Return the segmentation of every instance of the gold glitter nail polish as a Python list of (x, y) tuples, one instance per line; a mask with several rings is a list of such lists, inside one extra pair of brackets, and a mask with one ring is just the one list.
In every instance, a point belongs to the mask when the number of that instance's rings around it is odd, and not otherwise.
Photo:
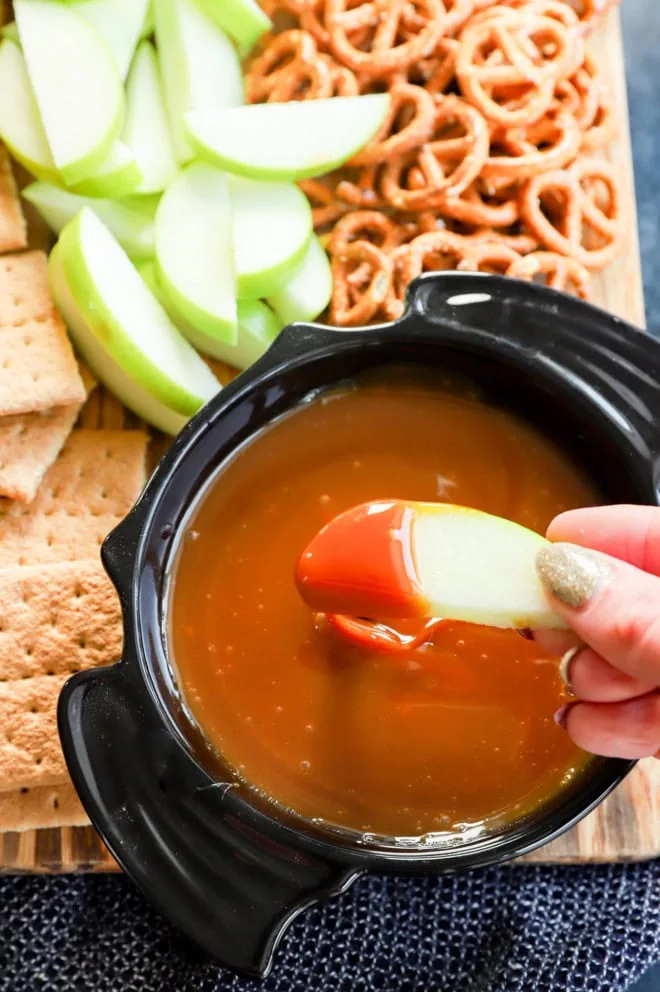
[(556, 543), (543, 548), (536, 556), (537, 573), (546, 590), (563, 604), (574, 609), (579, 609), (585, 606), (597, 590), (607, 579), (609, 572), (601, 557), (591, 551), (569, 543)]

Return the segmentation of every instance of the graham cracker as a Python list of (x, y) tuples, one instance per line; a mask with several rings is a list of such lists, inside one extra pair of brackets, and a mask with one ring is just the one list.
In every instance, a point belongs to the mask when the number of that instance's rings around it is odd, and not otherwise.
[(4, 146), (0, 145), (0, 253), (19, 250), (27, 247), (27, 225), (21, 207), (16, 184), (8, 155)]
[[(0, 418), (0, 496), (27, 503), (33, 500), (46, 471), (53, 464), (72, 430), (82, 408), (81, 403), (33, 413)], [(81, 367), (81, 374), (88, 397), (98, 384), (86, 367)]]
[(73, 430), (59, 457), (47, 472), (34, 500), (29, 505), (0, 499), (0, 568), (90, 559), (97, 559), (100, 546), (107, 535), (130, 510), (140, 494), (146, 479), (146, 455), (147, 435), (141, 431)]
[(35, 829), (45, 829), (57, 827), (87, 826), (90, 822), (72, 784), (67, 783), (59, 785), (29, 788), (0, 793), (0, 832), (22, 832)]
[(59, 740), (57, 725), (57, 702), (59, 694), (69, 675), (46, 676), (11, 682), (0, 683), (0, 792), (12, 791), (18, 788), (61, 784), (67, 781), (67, 771)]
[(18, 255), (0, 256), (0, 416), (40, 411), (52, 407), (84, 403), (85, 389), (63, 321), (53, 306), (49, 290), (46, 254), (34, 251)]
[(121, 657), (123, 635), (120, 606), (117, 594), (99, 561), (82, 561), (78, 562), (0, 570), (0, 685), (9, 685), (44, 676), (62, 676), (114, 663)]

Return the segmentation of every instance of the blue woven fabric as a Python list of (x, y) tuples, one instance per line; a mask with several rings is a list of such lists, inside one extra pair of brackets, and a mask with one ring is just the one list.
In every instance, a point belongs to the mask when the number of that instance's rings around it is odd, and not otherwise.
[[(400, 880), (373, 877), (362, 880), (345, 896), (304, 913), (291, 927), (280, 948), (273, 974), (262, 986), (265, 992), (556, 992), (623, 992), (660, 958), (660, 861), (647, 865), (576, 868), (503, 868), (450, 877)], [(255, 984), (224, 972), (179, 936), (149, 907), (126, 879), (115, 877), (9, 878), (0, 881), (0, 992), (238, 992), (255, 989)]]

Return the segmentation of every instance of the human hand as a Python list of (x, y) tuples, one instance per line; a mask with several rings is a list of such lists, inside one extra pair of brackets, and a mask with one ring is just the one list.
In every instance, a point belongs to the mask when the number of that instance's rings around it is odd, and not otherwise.
[(556, 612), (571, 626), (573, 632), (536, 631), (535, 638), (543, 650), (563, 655), (562, 676), (578, 698), (555, 716), (578, 746), (595, 754), (630, 759), (654, 756), (660, 758), (660, 508), (626, 505), (575, 510), (556, 517), (547, 533), (553, 544), (538, 554), (537, 570)]

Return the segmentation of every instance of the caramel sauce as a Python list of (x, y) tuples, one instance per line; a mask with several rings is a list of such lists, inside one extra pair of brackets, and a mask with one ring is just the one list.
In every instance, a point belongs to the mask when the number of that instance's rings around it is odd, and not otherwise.
[(590, 760), (553, 721), (553, 712), (565, 701), (556, 661), (517, 633), (455, 623), (434, 625), (428, 637), (417, 638), (409, 622), (400, 634), (411, 637), (411, 649), (388, 653), (352, 645), (304, 606), (293, 583), (296, 559), (315, 533), (338, 513), (364, 501), (391, 498), (458, 503), (507, 517), (542, 533), (558, 511), (599, 502), (597, 492), (561, 450), (524, 422), (469, 395), (437, 388), (411, 372), (403, 376), (384, 376), (327, 393), (300, 408), (259, 435), (223, 467), (202, 498), (183, 537), (173, 576), (170, 609), (170, 636), (177, 678), (190, 712), (208, 740), (244, 781), (298, 814), (364, 832), (397, 837), (449, 831), (518, 818), (555, 796)]

